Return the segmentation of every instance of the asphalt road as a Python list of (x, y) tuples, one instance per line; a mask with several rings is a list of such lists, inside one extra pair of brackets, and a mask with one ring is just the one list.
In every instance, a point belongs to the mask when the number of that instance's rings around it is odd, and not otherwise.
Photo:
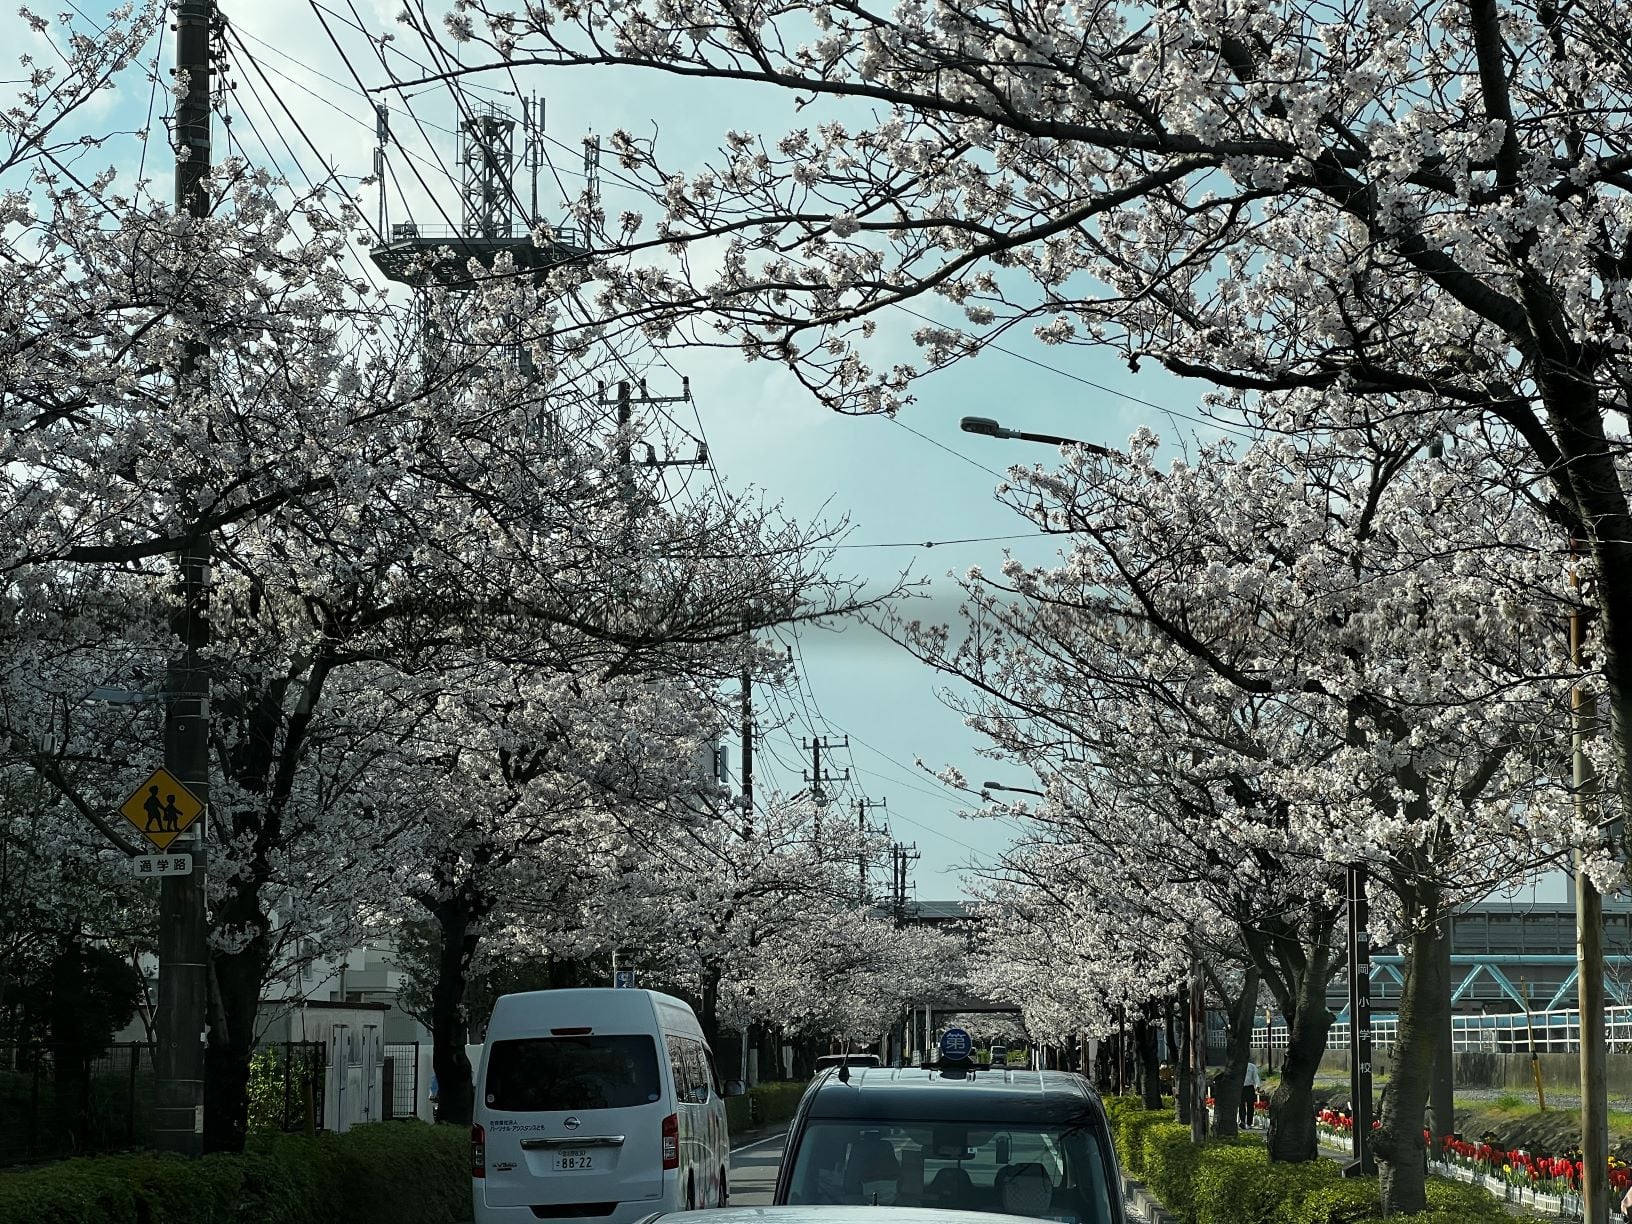
[(729, 1176), (731, 1206), (770, 1205), (786, 1133), (780, 1133), (763, 1139), (748, 1142), (733, 1150)]

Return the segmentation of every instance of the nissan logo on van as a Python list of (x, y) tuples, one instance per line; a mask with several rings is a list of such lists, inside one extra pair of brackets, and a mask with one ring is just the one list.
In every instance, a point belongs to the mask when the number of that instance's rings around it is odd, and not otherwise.
[(564, 1120), (564, 1126), (569, 1130), (576, 1130), (580, 1125), (580, 1119), (576, 1117), (569, 1117)]

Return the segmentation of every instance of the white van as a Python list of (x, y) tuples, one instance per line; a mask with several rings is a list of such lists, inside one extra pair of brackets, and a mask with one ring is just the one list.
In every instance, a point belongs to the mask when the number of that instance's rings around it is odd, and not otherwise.
[(567, 1218), (626, 1224), (654, 1213), (726, 1204), (730, 1144), (723, 1096), (742, 1092), (741, 1083), (722, 1084), (694, 1012), (680, 999), (645, 990), (600, 988), (550, 990), (501, 996), (496, 1003), (477, 1070), (472, 1135), (474, 1224), (505, 1224)]

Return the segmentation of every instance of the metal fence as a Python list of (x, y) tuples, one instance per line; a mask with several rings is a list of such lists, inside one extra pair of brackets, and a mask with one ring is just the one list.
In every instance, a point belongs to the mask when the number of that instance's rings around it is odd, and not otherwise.
[(252, 1131), (312, 1131), (324, 1129), (327, 1069), (326, 1046), (320, 1041), (271, 1043), (258, 1047), (252, 1060), (249, 1095), (249, 1126)]
[(386, 1120), (399, 1119), (415, 1119), (418, 1115), (420, 1042), (385, 1043), (383, 1047), (382, 1117)]
[[(115, 1043), (99, 1056), (88, 1060), (51, 1044), (0, 1045), (0, 1166), (145, 1147), (150, 1139), (154, 1092), (153, 1049), (146, 1042)], [(290, 1042), (260, 1047), (252, 1060), (249, 1093), (249, 1125), (254, 1131), (324, 1129), (326, 1060), (323, 1042)]]
[[(1454, 1052), (1476, 1052), (1529, 1053), (1532, 1034), (1536, 1053), (1572, 1053), (1580, 1050), (1580, 1014), (1578, 1008), (1545, 1012), (1461, 1015), (1452, 1017), (1452, 1036)], [(1611, 1053), (1632, 1053), (1632, 1006), (1614, 1006), (1605, 1008), (1606, 1042)], [(1397, 1039), (1398, 1017), (1390, 1015), (1372, 1018), (1371, 1030), (1373, 1050), (1391, 1050)], [(1349, 1022), (1334, 1022), (1327, 1035), (1328, 1049), (1347, 1049), (1349, 1045)], [(1287, 1046), (1287, 1026), (1277, 1024), (1268, 1028), (1268, 1048), (1283, 1049)], [(1252, 1039), (1254, 1046), (1265, 1047), (1265, 1024), (1256, 1025)]]
[(135, 1148), (147, 1143), (153, 1114), (153, 1049), (145, 1043), (115, 1043), (97, 1057), (86, 1059), (73, 1048), (42, 1044), (0, 1044), (0, 1165)]

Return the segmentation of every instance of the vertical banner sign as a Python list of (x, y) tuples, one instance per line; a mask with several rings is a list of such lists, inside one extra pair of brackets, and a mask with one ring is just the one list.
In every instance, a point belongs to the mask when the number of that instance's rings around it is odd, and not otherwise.
[(1354, 1177), (1375, 1175), (1376, 1167), (1370, 1144), (1372, 1117), (1372, 1066), (1369, 921), (1364, 866), (1352, 865), (1348, 868), (1350, 1074), (1353, 1150), (1354, 1160), (1343, 1169), (1344, 1176)]

